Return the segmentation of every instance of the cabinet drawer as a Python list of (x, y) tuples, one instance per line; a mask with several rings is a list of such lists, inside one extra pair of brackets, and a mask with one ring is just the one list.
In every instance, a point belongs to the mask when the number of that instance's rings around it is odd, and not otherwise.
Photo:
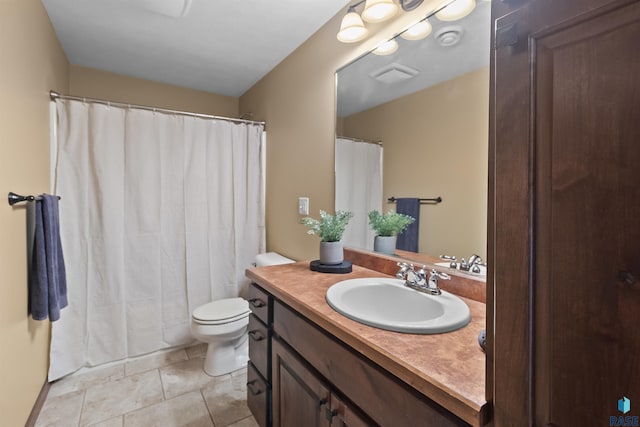
[(247, 404), (257, 423), (261, 427), (265, 427), (270, 426), (270, 388), (251, 362), (249, 362), (247, 368)]
[(269, 371), (270, 365), (269, 357), (270, 353), (270, 340), (269, 331), (265, 325), (253, 313), (249, 319), (248, 331), (249, 341), (249, 357), (252, 363), (262, 376), (268, 380), (270, 379)]
[(259, 318), (265, 325), (270, 326), (271, 323), (271, 319), (269, 315), (270, 296), (255, 284), (251, 282), (248, 292), (248, 300), (250, 308), (253, 314)]

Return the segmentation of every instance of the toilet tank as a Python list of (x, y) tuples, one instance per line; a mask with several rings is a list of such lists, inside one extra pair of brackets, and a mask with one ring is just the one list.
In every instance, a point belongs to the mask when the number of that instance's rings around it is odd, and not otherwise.
[(255, 263), (256, 267), (270, 266), (277, 265), (293, 263), (295, 262), (294, 260), (287, 258), (275, 252), (269, 252), (265, 253), (261, 253), (256, 256)]

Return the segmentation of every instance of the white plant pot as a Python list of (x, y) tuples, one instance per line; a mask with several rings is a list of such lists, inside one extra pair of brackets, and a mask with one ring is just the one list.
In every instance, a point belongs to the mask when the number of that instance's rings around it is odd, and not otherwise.
[(374, 245), (374, 251), (377, 252), (389, 255), (394, 255), (396, 247), (396, 240), (397, 236), (375, 236)]
[(344, 256), (343, 245), (341, 241), (337, 242), (320, 242), (320, 264), (333, 265), (341, 264), (344, 260)]

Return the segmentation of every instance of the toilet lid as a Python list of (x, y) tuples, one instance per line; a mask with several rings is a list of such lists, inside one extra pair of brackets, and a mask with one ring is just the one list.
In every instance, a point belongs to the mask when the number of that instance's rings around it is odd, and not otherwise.
[(238, 297), (214, 301), (203, 305), (197, 308), (193, 312), (193, 318), (197, 320), (208, 322), (217, 321), (231, 321), (245, 316), (250, 313), (248, 302), (242, 298)]

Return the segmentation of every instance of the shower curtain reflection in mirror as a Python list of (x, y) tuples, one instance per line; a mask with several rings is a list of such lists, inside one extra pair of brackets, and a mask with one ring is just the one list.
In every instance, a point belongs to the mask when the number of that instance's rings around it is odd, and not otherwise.
[(347, 227), (342, 240), (344, 245), (363, 249), (372, 250), (375, 234), (368, 226), (368, 213), (373, 210), (382, 211), (382, 174), (383, 148), (381, 143), (354, 139), (339, 136), (336, 138), (335, 169), (335, 209), (353, 212), (354, 216)]
[(246, 284), (244, 271), (265, 248), (264, 209), (264, 137), (262, 124), (242, 123), (71, 100), (57, 99), (57, 117), (54, 180), (55, 191), (65, 197), (60, 209), (62, 241), (67, 261), (69, 307), (60, 321), (53, 324), (49, 380), (53, 380), (85, 366), (92, 366), (194, 342), (190, 329), (191, 313), (194, 308), (211, 300), (239, 295)]

